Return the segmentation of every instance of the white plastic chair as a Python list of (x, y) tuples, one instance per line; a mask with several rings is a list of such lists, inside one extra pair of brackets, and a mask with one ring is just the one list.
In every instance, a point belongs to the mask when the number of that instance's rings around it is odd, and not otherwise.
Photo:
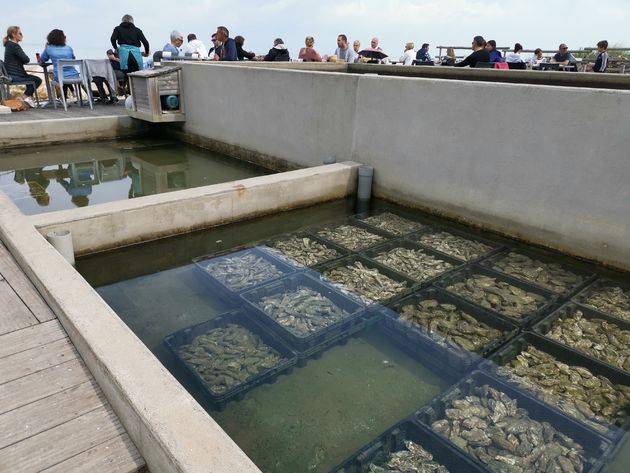
[[(80, 106), (83, 106), (83, 100), (80, 86), (83, 86), (87, 94), (88, 103), (91, 110), (93, 110), (93, 99), (91, 89), (91, 79), (89, 70), (84, 60), (71, 60), (59, 59), (57, 63), (57, 71), (58, 81), (52, 81), (52, 84), (58, 86), (61, 91), (61, 98), (64, 108), (67, 113), (67, 101), (63, 89), (64, 85), (73, 85), (75, 95), (78, 99)], [(65, 78), (63, 73), (64, 67), (74, 67), (78, 73), (78, 77)], [(53, 97), (54, 108), (57, 108), (55, 97)], [(56, 94), (54, 86), (53, 89), (53, 96)]]

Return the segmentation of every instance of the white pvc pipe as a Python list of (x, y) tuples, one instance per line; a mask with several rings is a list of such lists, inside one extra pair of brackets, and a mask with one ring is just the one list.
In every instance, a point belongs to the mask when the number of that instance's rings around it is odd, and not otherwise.
[(68, 230), (60, 230), (58, 231), (53, 231), (48, 233), (46, 237), (49, 242), (70, 264), (74, 266), (75, 262), (73, 244), (71, 232)]

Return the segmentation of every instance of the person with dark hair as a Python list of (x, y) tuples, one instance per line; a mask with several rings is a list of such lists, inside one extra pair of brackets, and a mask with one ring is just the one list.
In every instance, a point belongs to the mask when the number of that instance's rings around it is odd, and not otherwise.
[(238, 60), (244, 60), (246, 59), (251, 60), (255, 60), (256, 56), (255, 52), (248, 52), (244, 50), (243, 45), (244, 47), (245, 37), (239, 35), (234, 38), (235, 46), (236, 44), (237, 54)]
[(564, 66), (568, 66), (572, 69), (577, 70), (577, 62), (574, 56), (569, 52), (569, 48), (566, 44), (562, 43), (559, 47), (559, 51), (553, 57), (551, 62), (560, 64)]
[(353, 63), (357, 61), (357, 56), (353, 49), (349, 47), (347, 36), (344, 34), (340, 34), (337, 38), (337, 49), (335, 50), (335, 54), (339, 62)]
[(417, 51), (416, 56), (416, 61), (419, 62), (431, 62), (432, 60), (431, 56), (429, 53), (429, 44), (427, 43), (423, 43), (421, 48)]
[(520, 63), (524, 62), (522, 58), (522, 55), (523, 47), (520, 43), (516, 43), (514, 47), (513, 52), (507, 55), (505, 61), (505, 62), (510, 63)]
[(269, 50), (268, 54), (264, 56), (263, 61), (290, 61), (290, 56), (289, 52), (281, 38), (276, 38), (273, 43), (273, 47)]
[(488, 62), (504, 62), (503, 57), (501, 52), (497, 50), (496, 40), (490, 40), (486, 43), (485, 47), (487, 51), (488, 51), (490, 56), (490, 61)]
[(467, 57), (463, 60), (454, 64), (455, 67), (464, 67), (468, 66), (473, 68), (477, 67), (477, 64), (481, 62), (487, 63), (490, 62), (490, 55), (488, 51), (485, 47), (486, 43), (482, 36), (475, 36), (472, 42), (472, 46), (473, 52)]
[(217, 41), (221, 42), (222, 45), (218, 53), (215, 50), (215, 60), (224, 61), (237, 61), (238, 59), (236, 45), (233, 39), (229, 37), (229, 30), (224, 26), (217, 27), (216, 36)]
[(602, 40), (597, 43), (598, 51), (598, 55), (595, 63), (592, 67), (590, 64), (587, 67), (587, 72), (590, 71), (598, 73), (605, 73), (607, 69), (608, 65), (608, 55), (607, 51), (608, 47), (608, 41)]
[(185, 49), (185, 53), (196, 54), (200, 57), (204, 58), (208, 56), (208, 52), (205, 46), (201, 40), (197, 39), (197, 34), (191, 33), (187, 35), (187, 44)]
[(536, 48), (534, 52), (534, 54), (530, 60), (530, 63), (532, 67), (536, 67), (545, 62), (545, 58), (543, 54), (543, 52), (541, 48)]
[[(62, 73), (64, 79), (73, 79), (79, 77), (78, 71), (73, 67), (66, 66), (59, 72), (58, 61), (61, 59), (75, 59), (74, 53), (71, 47), (66, 44), (66, 37), (63, 31), (59, 29), (54, 29), (47, 35), (47, 43), (45, 48), (40, 57), (40, 62), (44, 63), (50, 61), (53, 65), (53, 80), (58, 83), (60, 72)], [(63, 93), (66, 98), (69, 90), (72, 90), (72, 85), (63, 84)]]
[(214, 59), (215, 55), (221, 56), (220, 55), (220, 50), (222, 46), (222, 44), (217, 38), (216, 33), (214, 33), (211, 37), (211, 41), (213, 45), (208, 51), (208, 56), (210, 59)]
[[(125, 72), (132, 72), (143, 69), (143, 65), (142, 56), (147, 57), (149, 54), (149, 44), (142, 31), (134, 25), (134, 18), (130, 15), (126, 14), (122, 18), (120, 25), (116, 26), (113, 31), (110, 41), (114, 50), (119, 50), (120, 69)], [(141, 43), (144, 48), (144, 53), (139, 52)]]
[(24, 65), (29, 63), (30, 59), (25, 53), (19, 44), (23, 40), (23, 35), (19, 26), (9, 26), (7, 30), (7, 34), (3, 39), (3, 44), (5, 48), (4, 61), (6, 70), (13, 84), (18, 84), (28, 82), (35, 82), (35, 86), (31, 83), (26, 84), (26, 89), (23, 95), (22, 100), (31, 107), (35, 107), (32, 97), (36, 89), (42, 84), (42, 79), (36, 76), (27, 74)]

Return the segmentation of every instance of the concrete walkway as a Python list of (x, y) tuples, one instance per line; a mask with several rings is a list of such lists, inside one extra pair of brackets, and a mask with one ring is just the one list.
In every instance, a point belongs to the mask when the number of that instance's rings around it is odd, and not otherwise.
[(4, 245), (0, 244), (0, 471), (21, 472), (130, 472), (146, 470), (145, 462), (134, 445), (56, 317), (18, 266)]
[(93, 110), (90, 110), (89, 106), (85, 105), (81, 107), (76, 104), (72, 103), (67, 112), (60, 106), (56, 109), (52, 108), (38, 109), (32, 109), (22, 112), (14, 112), (10, 114), (0, 114), (0, 123), (19, 122), (26, 122), (34, 120), (64, 119), (73, 118), (81, 118), (111, 116), (126, 116), (127, 112), (124, 106), (124, 99), (114, 105), (94, 104)]

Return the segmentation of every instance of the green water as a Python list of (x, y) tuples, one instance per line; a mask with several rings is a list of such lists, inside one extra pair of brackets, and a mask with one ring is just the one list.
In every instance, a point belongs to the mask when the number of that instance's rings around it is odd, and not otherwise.
[[(455, 381), (454, 374), (439, 366), (431, 366), (403, 352), (376, 327), (324, 352), (320, 359), (310, 360), (305, 367), (295, 368), (291, 374), (280, 376), (274, 384), (261, 385), (246, 394), (242, 400), (228, 403), (223, 411), (213, 410), (192, 378), (180, 368), (162, 342), (165, 336), (181, 329), (212, 318), (231, 308), (210, 292), (197, 275), (191, 261), (195, 257), (261, 241), (306, 227), (333, 221), (353, 213), (354, 206), (351, 201), (337, 201), (326, 204), (172, 238), (79, 259), (77, 268), (136, 334), (263, 471), (277, 473), (326, 472), (385, 430), (423, 406)], [(617, 473), (630, 471), (630, 447), (624, 446), (606, 471)], [(494, 235), (484, 235), (504, 244), (519, 246)], [(601, 268), (584, 265), (602, 275), (612, 276)], [(374, 202), (375, 207), (383, 206), (383, 202)]]

